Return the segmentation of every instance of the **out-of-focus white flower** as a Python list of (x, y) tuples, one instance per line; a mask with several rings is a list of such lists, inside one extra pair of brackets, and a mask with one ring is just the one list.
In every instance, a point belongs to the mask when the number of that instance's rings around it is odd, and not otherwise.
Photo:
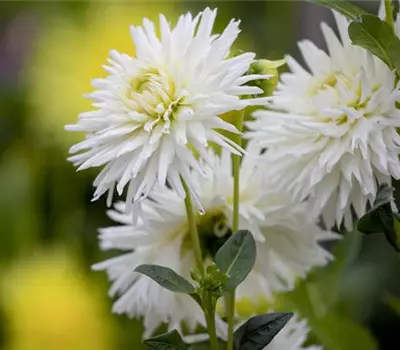
[[(142, 317), (145, 329), (144, 337), (153, 334), (162, 323), (167, 323), (170, 329), (180, 329), (184, 321), (192, 332), (198, 324), (205, 325), (204, 317), (201, 309), (189, 296), (168, 291), (146, 276), (133, 272), (136, 267), (142, 264), (155, 264), (169, 267), (185, 278), (190, 279), (190, 269), (195, 266), (194, 254), (190, 247), (185, 208), (182, 204), (182, 200), (172, 191), (160, 186), (152, 195), (152, 199), (144, 199), (142, 207), (141, 215), (137, 224), (133, 225), (132, 215), (125, 213), (125, 205), (121, 202), (117, 203), (114, 210), (107, 212), (111, 218), (122, 225), (100, 229), (100, 244), (103, 249), (118, 249), (128, 251), (122, 255), (94, 265), (93, 270), (106, 270), (112, 283), (109, 293), (111, 297), (120, 296), (113, 306), (113, 312), (120, 314), (124, 313), (131, 317)], [(217, 320), (218, 334), (225, 337), (225, 325), (221, 320)]]
[(309, 332), (309, 328), (306, 320), (299, 320), (298, 316), (296, 315), (291, 318), (285, 326), (273, 339), (264, 349), (265, 350), (322, 350), (322, 347), (316, 346), (303, 346), (307, 338)]
[[(239, 299), (244, 297), (256, 301), (261, 293), (267, 298), (271, 298), (275, 292), (293, 289), (296, 279), (305, 277), (308, 271), (314, 267), (323, 266), (333, 258), (330, 253), (321, 247), (320, 243), (327, 240), (338, 239), (337, 235), (331, 232), (322, 230), (318, 225), (318, 217), (310, 214), (310, 206), (308, 202), (293, 202), (287, 193), (274, 187), (265, 176), (264, 155), (260, 155), (261, 150), (255, 143), (251, 142), (247, 149), (248, 154), (244, 156), (240, 172), (240, 212), (239, 229), (249, 229), (256, 239), (257, 256), (254, 268), (247, 278), (237, 289), (237, 295)], [(213, 193), (218, 194), (225, 204), (223, 211), (229, 225), (232, 221), (233, 209), (233, 178), (230, 174), (231, 164), (231, 158), (227, 152), (223, 151), (221, 157), (214, 157), (212, 170), (213, 178)]]
[(399, 152), (400, 148), (400, 138), (396, 130), (400, 125), (400, 112), (396, 107), (396, 103), (399, 99), (399, 90), (395, 83), (395, 74), (381, 61), (363, 49), (352, 45), (347, 33), (348, 23), (344, 17), (334, 13), (340, 34), (340, 39), (336, 36), (331, 28), (323, 22), (322, 29), (329, 51), (329, 55), (307, 40), (301, 41), (298, 46), (310, 70), (303, 69), (292, 57), (287, 58), (291, 72), (284, 74), (272, 100), (271, 110), (254, 112), (255, 121), (249, 122), (250, 132), (249, 137), (256, 139), (267, 149), (269, 179), (278, 187), (285, 190), (297, 200), (308, 199), (312, 204), (312, 216), (321, 213), (324, 222), (328, 228), (344, 223), (349, 230), (352, 226), (352, 208), (358, 217), (364, 215), (368, 201), (372, 203), (376, 196), (377, 184), (390, 183), (391, 177), (400, 178)]
[[(97, 270), (106, 270), (113, 283), (110, 292), (111, 296), (120, 295), (113, 308), (115, 312), (137, 317), (143, 316), (147, 335), (152, 333), (162, 321), (168, 323), (171, 328), (179, 328), (181, 321), (186, 321), (192, 330), (198, 322), (204, 324), (201, 310), (185, 295), (175, 294), (162, 288), (147, 277), (132, 272), (140, 264), (156, 264), (169, 267), (184, 277), (189, 278), (191, 270), (195, 265), (184, 203), (174, 191), (156, 184), (156, 188), (142, 202), (142, 209), (136, 227), (130, 214), (126, 214), (124, 204), (117, 204), (116, 209), (108, 212), (111, 218), (123, 225), (100, 230), (101, 248), (127, 250), (126, 254), (93, 266)], [(245, 296), (251, 298), (254, 293), (272, 296), (273, 292), (292, 288), (296, 279), (304, 276), (310, 268), (326, 264), (331, 255), (319, 245), (320, 241), (332, 238), (331, 234), (320, 229), (315, 222), (315, 218), (310, 217), (307, 203), (293, 204), (288, 197), (265, 185), (263, 178), (264, 171), (259, 160), (258, 149), (251, 145), (248, 149), (249, 153), (244, 156), (241, 172), (240, 228), (253, 230), (257, 244), (257, 259), (255, 269), (238, 289), (238, 298)], [(209, 245), (231, 231), (233, 178), (230, 173), (231, 163), (229, 152), (224, 150), (220, 157), (209, 151), (210, 166), (205, 166), (206, 176), (204, 177), (193, 171), (191, 175), (193, 183), (199, 189), (200, 201), (206, 212), (205, 215), (196, 214), (202, 247), (206, 254), (205, 260), (210, 260), (212, 251)], [(224, 336), (224, 325), (219, 322), (219, 334)]]
[(232, 45), (239, 33), (239, 21), (232, 20), (221, 35), (213, 35), (212, 30), (217, 11), (208, 8), (193, 18), (190, 13), (180, 17), (175, 27), (171, 28), (165, 17), (160, 15), (161, 39), (157, 38), (155, 25), (145, 18), (142, 26), (130, 28), (137, 54), (134, 58), (114, 50), (110, 52), (109, 66), (104, 67), (110, 75), (105, 78), (92, 80), (96, 90), (88, 95), (96, 110), (81, 114), (77, 124), (67, 126), (67, 130), (87, 133), (86, 139), (71, 148), (70, 153), (84, 152), (69, 157), (71, 161), (81, 169), (104, 166), (94, 183), (96, 187), (95, 200), (109, 190), (109, 204), (112, 199), (114, 187), (120, 195), (128, 184), (127, 205), (129, 210), (132, 202), (148, 195), (156, 183), (164, 185), (168, 180), (182, 199), (186, 196), (180, 178), (184, 179), (197, 204), (200, 208), (198, 192), (191, 179), (190, 168), (202, 173), (203, 169), (192, 153), (193, 148), (202, 160), (207, 158), (206, 146), (211, 141), (236, 154), (241, 154), (241, 149), (228, 138), (219, 133), (216, 129), (238, 133), (234, 126), (225, 122), (218, 116), (229, 111), (242, 109), (249, 105), (265, 104), (265, 98), (239, 98), (243, 95), (256, 95), (263, 92), (259, 87), (245, 85), (254, 80), (268, 78), (261, 75), (245, 75), (256, 56), (252, 53), (244, 53), (235, 57), (228, 57)]
[[(171, 292), (165, 289), (144, 275), (133, 272), (136, 267), (142, 264), (156, 264), (168, 267), (189, 280), (190, 270), (196, 266), (193, 252), (189, 235), (189, 228), (184, 203), (176, 192), (164, 186), (157, 184), (149, 196), (141, 202), (141, 208), (136, 222), (130, 213), (126, 213), (125, 203), (120, 202), (115, 204), (115, 209), (108, 211), (108, 215), (120, 225), (101, 229), (99, 237), (101, 248), (105, 250), (116, 249), (127, 251), (122, 256), (116, 257), (94, 265), (93, 270), (106, 270), (112, 283), (109, 293), (111, 297), (119, 297), (113, 306), (113, 311), (120, 314), (124, 313), (131, 317), (143, 317), (145, 330), (144, 337), (149, 336), (163, 323), (169, 324), (170, 329), (176, 328), (180, 329), (183, 321), (189, 326), (189, 330), (193, 331), (199, 323), (204, 325), (204, 318), (201, 309), (188, 296)], [(202, 206), (207, 210), (207, 214), (203, 216), (198, 215), (205, 225), (213, 219), (213, 215), (219, 213), (211, 213), (209, 209), (219, 207), (221, 201), (215, 198), (211, 187), (206, 187), (210, 184), (199, 173), (192, 173), (196, 186), (200, 185), (199, 179), (202, 179)], [(219, 335), (225, 338), (226, 330), (224, 324), (218, 319)], [(225, 226), (222, 221), (221, 231), (226, 234)]]

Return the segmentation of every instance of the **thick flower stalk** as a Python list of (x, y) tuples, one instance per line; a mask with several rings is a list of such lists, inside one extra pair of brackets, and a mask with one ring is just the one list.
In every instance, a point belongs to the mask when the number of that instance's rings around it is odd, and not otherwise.
[(157, 183), (163, 186), (168, 182), (182, 199), (186, 195), (180, 179), (183, 178), (198, 207), (202, 210), (197, 190), (191, 178), (191, 168), (202, 174), (201, 159), (206, 160), (208, 143), (212, 141), (232, 153), (241, 154), (242, 150), (228, 138), (220, 133), (216, 129), (238, 133), (237, 129), (232, 125), (223, 121), (218, 116), (229, 111), (242, 109), (251, 105), (266, 104), (263, 98), (245, 99), (241, 95), (251, 96), (263, 93), (259, 87), (245, 85), (253, 80), (267, 78), (261, 75), (245, 75), (254, 59), (254, 53), (244, 53), (235, 57), (229, 57), (231, 47), (239, 33), (239, 21), (232, 20), (220, 36), (211, 34), (217, 11), (207, 9), (194, 17), (189, 13), (180, 17), (175, 27), (171, 27), (164, 16), (160, 15), (160, 27), (161, 37), (157, 38), (155, 25), (145, 18), (142, 26), (130, 28), (135, 47), (136, 57), (114, 51), (110, 52), (109, 65), (104, 67), (109, 74), (106, 78), (92, 80), (96, 90), (87, 96), (93, 101), (94, 110), (80, 114), (78, 124), (67, 126), (67, 130), (87, 133), (86, 139), (71, 148), (70, 153), (77, 153), (69, 158), (80, 170), (92, 167), (104, 167), (94, 182), (96, 188), (94, 199), (98, 198), (108, 191), (111, 205), (114, 188), (121, 194), (127, 185), (127, 211), (131, 209), (131, 204), (147, 196)]
[(254, 112), (255, 121), (248, 123), (251, 130), (248, 136), (257, 140), (267, 149), (266, 155), (270, 180), (278, 187), (287, 191), (297, 201), (308, 199), (312, 205), (312, 215), (322, 213), (322, 218), (327, 228), (344, 223), (347, 229), (351, 229), (353, 222), (353, 211), (358, 218), (365, 213), (368, 203), (372, 203), (376, 196), (378, 184), (391, 182), (391, 177), (400, 178), (399, 154), (400, 150), (400, 138), (396, 130), (400, 125), (400, 112), (395, 106), (400, 97), (395, 75), (383, 62), (363, 49), (352, 45), (347, 33), (348, 23), (344, 17), (334, 13), (340, 34), (340, 39), (336, 36), (331, 28), (323, 23), (322, 29), (328, 48), (329, 54), (319, 49), (311, 41), (305, 40), (298, 45), (308, 66), (308, 71), (292, 58), (288, 57), (288, 64), (291, 72), (283, 75), (271, 103), (271, 110)]

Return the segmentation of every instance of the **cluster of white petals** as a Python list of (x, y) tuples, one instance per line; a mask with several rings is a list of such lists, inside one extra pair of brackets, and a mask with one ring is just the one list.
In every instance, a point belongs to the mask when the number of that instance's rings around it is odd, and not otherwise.
[[(100, 238), (102, 249), (118, 249), (128, 251), (123, 255), (106, 261), (93, 266), (97, 270), (106, 270), (113, 283), (109, 293), (113, 296), (120, 295), (113, 308), (115, 312), (144, 318), (146, 334), (150, 334), (163, 322), (167, 322), (171, 328), (180, 328), (181, 322), (186, 321), (192, 330), (198, 323), (205, 324), (201, 311), (187, 295), (176, 294), (164, 289), (147, 277), (133, 272), (138, 265), (148, 263), (170, 267), (179, 274), (189, 279), (190, 269), (195, 267), (194, 257), (190, 242), (189, 231), (184, 202), (173, 190), (158, 185), (142, 203), (142, 210), (135, 225), (131, 215), (125, 213), (125, 205), (121, 203), (116, 205), (115, 210), (109, 211), (109, 216), (122, 225), (100, 229)], [(260, 162), (260, 153), (257, 147), (250, 145), (241, 165), (240, 228), (253, 230), (257, 245), (257, 259), (254, 269), (238, 290), (238, 298), (250, 298), (261, 294), (270, 298), (274, 292), (288, 290), (294, 287), (295, 280), (302, 277), (313, 267), (325, 265), (331, 258), (330, 253), (321, 247), (319, 242), (337, 237), (331, 233), (321, 230), (317, 225), (317, 218), (309, 216), (309, 207), (307, 203), (294, 204), (289, 197), (265, 185), (262, 176), (265, 172)], [(232, 213), (233, 178), (231, 174), (231, 158), (228, 151), (222, 151), (221, 157), (209, 150), (208, 157), (210, 165), (204, 165), (206, 177), (202, 176), (192, 170), (192, 180), (198, 190), (200, 201), (206, 212), (204, 216), (198, 215), (199, 231), (204, 235), (219, 237), (229, 233)], [(202, 224), (210, 216), (223, 217), (210, 232), (203, 232)], [(226, 330), (223, 323), (219, 321), (219, 335), (224, 336)]]
[(80, 114), (78, 124), (67, 126), (67, 130), (87, 133), (86, 139), (71, 148), (70, 153), (77, 153), (69, 158), (80, 170), (92, 167), (103, 167), (94, 183), (96, 190), (94, 197), (96, 199), (108, 191), (110, 205), (115, 187), (120, 195), (127, 185), (127, 210), (131, 209), (131, 204), (147, 196), (157, 183), (164, 186), (168, 180), (182, 199), (186, 196), (181, 183), (182, 176), (199, 207), (197, 190), (191, 180), (190, 169), (203, 172), (198, 160), (193, 154), (194, 149), (201, 159), (206, 157), (208, 143), (213, 142), (238, 155), (243, 151), (228, 138), (214, 129), (238, 132), (234, 126), (217, 117), (229, 111), (242, 109), (249, 105), (266, 104), (263, 98), (241, 98), (242, 95), (251, 96), (263, 93), (259, 87), (246, 85), (251, 81), (268, 77), (257, 75), (246, 75), (255, 57), (254, 53), (244, 53), (234, 57), (229, 56), (232, 45), (239, 33), (239, 21), (232, 20), (220, 36), (211, 34), (217, 11), (206, 9), (194, 18), (190, 13), (180, 16), (175, 27), (171, 28), (165, 17), (160, 14), (160, 26), (161, 38), (157, 38), (155, 25), (145, 18), (142, 26), (130, 28), (136, 52), (136, 57), (114, 51), (110, 52), (109, 65), (104, 67), (109, 74), (106, 78), (92, 80), (96, 90), (87, 95), (93, 102), (95, 110)]
[[(192, 332), (199, 323), (205, 326), (204, 316), (201, 309), (189, 296), (168, 291), (144, 275), (133, 272), (136, 267), (142, 264), (155, 264), (169, 267), (185, 278), (190, 279), (190, 269), (195, 266), (193, 250), (185, 248), (188, 242), (188, 227), (185, 209), (180, 198), (173, 192), (164, 187), (160, 187), (152, 193), (152, 199), (144, 199), (138, 221), (134, 226), (132, 215), (126, 213), (125, 203), (120, 202), (116, 204), (114, 209), (108, 211), (108, 216), (121, 225), (101, 229), (99, 237), (101, 248), (105, 250), (112, 249), (117, 249), (125, 251), (123, 255), (109, 259), (93, 266), (94, 270), (106, 270), (112, 283), (109, 293), (111, 297), (119, 297), (113, 306), (113, 312), (120, 314), (126, 314), (131, 317), (142, 317), (145, 329), (144, 336), (152, 335), (162, 323), (168, 324), (170, 329), (181, 329), (183, 321)], [(220, 336), (225, 337), (226, 328), (222, 320), (217, 320), (218, 332)]]
[[(400, 137), (396, 129), (400, 127), (400, 86), (394, 73), (380, 60), (365, 50), (352, 44), (348, 34), (348, 20), (334, 12), (340, 36), (324, 22), (321, 27), (329, 52), (321, 50), (308, 40), (300, 41), (299, 48), (308, 68), (304, 68), (291, 56), (286, 57), (290, 72), (283, 74), (274, 95), (268, 99), (256, 97), (264, 92), (256, 84), (269, 76), (248, 73), (255, 56), (250, 52), (231, 57), (231, 48), (239, 33), (239, 21), (232, 20), (220, 35), (211, 34), (217, 11), (208, 8), (194, 17), (190, 13), (180, 16), (174, 28), (160, 15), (160, 39), (153, 23), (145, 18), (142, 26), (130, 28), (137, 56), (111, 51), (106, 78), (92, 81), (96, 90), (87, 96), (93, 101), (94, 110), (81, 114), (77, 124), (68, 126), (68, 130), (87, 133), (86, 139), (71, 148), (71, 161), (81, 169), (103, 167), (95, 181), (95, 200), (108, 191), (108, 206), (112, 203), (115, 188), (120, 196), (127, 187), (126, 202), (117, 202), (108, 214), (118, 225), (100, 229), (99, 239), (102, 249), (125, 251), (121, 255), (94, 265), (93, 269), (106, 271), (111, 281), (110, 296), (116, 299), (113, 312), (144, 319), (145, 336), (152, 335), (163, 322), (171, 329), (181, 329), (184, 323), (191, 332), (205, 323), (203, 312), (187, 295), (172, 293), (145, 276), (133, 271), (140, 264), (155, 264), (169, 267), (188, 280), (195, 263), (184, 199), (188, 190), (196, 205), (195, 215), (206, 265), (212, 258), (208, 243), (232, 234), (234, 179), (232, 173), (232, 154), (241, 155), (239, 210), (239, 229), (249, 230), (255, 237), (257, 252), (254, 268), (237, 290), (236, 298), (257, 302), (260, 295), (271, 300), (275, 293), (293, 289), (298, 278), (304, 278), (312, 268), (323, 266), (334, 258), (322, 243), (340, 237), (330, 231), (333, 227), (352, 229), (354, 219), (363, 215), (376, 198), (378, 186), (400, 178)], [(303, 347), (309, 330), (306, 321), (294, 316), (265, 350), (320, 350), (319, 346)], [(245, 151), (227, 136), (224, 132), (239, 133), (236, 127), (220, 118), (222, 114), (257, 105), (267, 107), (254, 112), (245, 136), (249, 141)], [(217, 316), (217, 334), (226, 339), (227, 325)], [(400, 37), (400, 15), (394, 29)], [(136, 210), (135, 203), (140, 203), (141, 210)]]
[(395, 74), (380, 60), (363, 49), (352, 45), (347, 32), (348, 22), (343, 16), (334, 13), (340, 34), (340, 40), (330, 27), (323, 23), (322, 29), (328, 48), (329, 54), (318, 48), (310, 41), (304, 40), (299, 45), (302, 55), (308, 66), (308, 70), (304, 69), (294, 58), (288, 56), (288, 64), (291, 72), (283, 75), (271, 103), (269, 110), (261, 110), (254, 113), (255, 121), (248, 124), (252, 131), (248, 136), (257, 140), (268, 149), (269, 177), (275, 185), (286, 190), (296, 200), (308, 200), (312, 205), (314, 214), (321, 213), (327, 228), (344, 223), (347, 229), (351, 229), (353, 221), (352, 209), (359, 218), (364, 214), (368, 203), (372, 203), (376, 196), (378, 184), (391, 182), (391, 177), (400, 178), (400, 164), (399, 160), (400, 140), (396, 128), (400, 126), (400, 112), (396, 107), (396, 103), (400, 98), (400, 94), (395, 82)]
[[(297, 279), (305, 277), (308, 271), (314, 267), (323, 266), (333, 258), (329, 252), (321, 247), (322, 242), (338, 238), (336, 234), (321, 229), (318, 225), (318, 215), (312, 215), (310, 204), (306, 202), (293, 202), (289, 195), (283, 190), (278, 190), (265, 176), (266, 172), (264, 157), (261, 153), (261, 149), (254, 143), (250, 143), (246, 149), (247, 153), (243, 158), (240, 171), (239, 218), (239, 229), (247, 229), (252, 233), (256, 241), (257, 255), (255, 266), (246, 279), (238, 288), (237, 293), (238, 297), (255, 298), (261, 294), (270, 299), (274, 293), (289, 290), (293, 288)], [(208, 204), (206, 208), (212, 212), (222, 210), (230, 226), (233, 214), (233, 182), (231, 158), (228, 152), (222, 151), (221, 156), (212, 156), (212, 166), (208, 168), (207, 179), (200, 182), (199, 187), (207, 200)], [(216, 208), (211, 207), (208, 203), (218, 204)]]

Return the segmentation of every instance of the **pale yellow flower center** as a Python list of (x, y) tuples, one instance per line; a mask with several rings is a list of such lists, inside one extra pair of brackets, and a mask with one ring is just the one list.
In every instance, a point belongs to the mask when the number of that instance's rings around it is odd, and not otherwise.
[[(330, 89), (334, 89), (336, 92), (336, 97), (332, 102), (342, 103), (341, 89), (345, 89), (352, 92), (351, 97), (346, 103), (346, 107), (361, 110), (365, 109), (372, 96), (372, 94), (378, 90), (381, 86), (378, 84), (372, 87), (370, 96), (362, 100), (362, 82), (360, 78), (356, 84), (342, 72), (334, 72), (332, 71), (322, 79), (318, 80), (312, 85), (308, 91), (309, 97), (317, 96), (328, 91)], [(330, 116), (325, 118), (325, 122), (329, 123), (333, 121), (336, 125), (340, 125), (348, 123), (353, 124), (356, 120), (344, 113), (339, 116), (335, 117)], [(363, 113), (363, 117), (368, 118), (368, 113)]]
[(150, 132), (159, 125), (163, 125), (163, 132), (168, 134), (170, 130), (171, 122), (177, 118), (178, 113), (182, 111), (182, 107), (184, 107), (184, 96), (180, 96), (176, 88), (174, 81), (164, 72), (156, 68), (148, 68), (139, 72), (131, 79), (124, 98), (126, 106), (138, 113), (142, 116), (143, 131)]

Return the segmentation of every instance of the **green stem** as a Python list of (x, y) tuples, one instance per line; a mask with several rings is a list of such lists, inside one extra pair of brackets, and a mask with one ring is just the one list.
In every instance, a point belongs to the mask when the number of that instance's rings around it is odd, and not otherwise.
[(181, 181), (186, 195), (185, 198), (185, 204), (187, 216), (189, 224), (189, 231), (191, 239), (192, 246), (194, 251), (197, 268), (202, 272), (204, 272), (204, 268), (203, 264), (201, 248), (197, 227), (196, 220), (194, 215), (192, 201), (190, 192), (187, 185), (181, 176)]
[[(239, 228), (239, 207), (240, 187), (239, 182), (240, 184), (240, 168), (241, 156), (233, 154), (232, 157), (232, 168), (234, 182), (233, 195), (233, 218), (232, 227), (233, 233), (237, 232)], [(236, 127), (241, 133), (243, 129), (244, 117), (244, 110), (240, 111), (238, 117), (236, 121)], [(242, 146), (242, 134), (235, 134), (233, 140), (238, 146)]]
[(385, 19), (388, 24), (393, 28), (394, 27), (393, 18), (393, 13), (392, 0), (386, 0), (384, 1), (385, 11)]
[[(233, 234), (237, 232), (239, 228), (239, 221), (240, 185), (240, 168), (241, 156), (232, 154), (232, 168), (234, 184), (233, 193), (233, 217), (232, 228)], [(225, 303), (226, 307), (227, 318), (228, 324), (228, 339), (226, 349), (231, 350), (233, 349), (233, 333), (234, 329), (235, 307), (235, 289), (226, 297)], [(236, 128), (242, 133), (244, 120), (245, 111), (244, 109), (238, 113), (238, 117), (236, 121)], [(242, 134), (236, 134), (233, 139), (239, 147), (242, 145)]]
[[(392, 0), (385, 0), (384, 2), (385, 14), (385, 18), (386, 22), (390, 25), (393, 30), (394, 30), (393, 10), (393, 7)], [(395, 85), (396, 87), (400, 79), (399, 73), (396, 70)], [(396, 107), (399, 108), (398, 105), (398, 103), (396, 103)]]
[(213, 350), (219, 350), (219, 344), (216, 332), (215, 317), (215, 302), (210, 292), (206, 291), (204, 293), (203, 303), (205, 307), (204, 314), (205, 312), (206, 321), (207, 325), (207, 329), (210, 339), (210, 349)]
[(228, 337), (226, 349), (228, 350), (232, 350), (233, 348), (233, 336), (234, 330), (235, 308), (235, 291), (233, 291), (228, 295), (226, 297), (225, 302), (226, 312), (228, 324)]

